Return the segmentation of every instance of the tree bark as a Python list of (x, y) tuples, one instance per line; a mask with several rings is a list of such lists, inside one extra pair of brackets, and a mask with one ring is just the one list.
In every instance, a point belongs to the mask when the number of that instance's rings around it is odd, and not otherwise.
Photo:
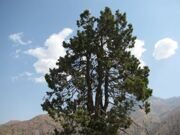
[(95, 114), (97, 117), (100, 113), (101, 108), (102, 110), (102, 91), (101, 87), (103, 83), (103, 79), (102, 81), (103, 77), (102, 66), (100, 61), (98, 59), (97, 75), (98, 73), (98, 85), (96, 90), (95, 105)]
[(109, 102), (109, 98), (108, 87), (109, 83), (108, 85), (109, 82), (107, 81), (109, 81), (108, 76), (108, 71), (106, 71), (105, 77), (105, 81), (104, 92), (105, 100), (103, 108), (104, 112), (106, 112)]
[(87, 58), (87, 62), (86, 65), (87, 63), (86, 68), (86, 80), (88, 88), (87, 95), (87, 108), (89, 113), (93, 113), (93, 107), (94, 109), (93, 104), (93, 98), (92, 93), (93, 95), (92, 90), (91, 84), (90, 71), (90, 57), (88, 54)]

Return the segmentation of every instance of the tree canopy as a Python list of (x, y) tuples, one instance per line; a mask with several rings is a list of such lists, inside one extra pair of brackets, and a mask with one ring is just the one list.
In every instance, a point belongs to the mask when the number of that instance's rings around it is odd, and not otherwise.
[(66, 50), (66, 54), (64, 57), (60, 57), (57, 62), (57, 68), (50, 69), (49, 73), (44, 76), (51, 90), (47, 92), (47, 97), (42, 105), (43, 109), (47, 111), (55, 120), (60, 121), (63, 127), (61, 134), (79, 134), (96, 135), (109, 134), (113, 135), (117, 134), (118, 130), (123, 130), (129, 127), (131, 123), (130, 113), (138, 107), (143, 108), (147, 114), (150, 110), (150, 105), (147, 100), (152, 95), (152, 90), (148, 86), (149, 67), (145, 66), (140, 66), (140, 62), (129, 50), (134, 47), (136, 38), (133, 34), (133, 26), (127, 22), (125, 13), (121, 13), (117, 10), (114, 15), (110, 9), (107, 7), (101, 12), (99, 17), (92, 16), (88, 10), (85, 10), (80, 16), (80, 18), (77, 22), (78, 29), (76, 35), (70, 38), (69, 42), (63, 42), (63, 46)]

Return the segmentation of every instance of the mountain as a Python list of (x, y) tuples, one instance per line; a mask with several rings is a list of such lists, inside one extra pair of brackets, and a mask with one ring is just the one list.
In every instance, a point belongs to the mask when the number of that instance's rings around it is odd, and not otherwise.
[[(163, 99), (155, 97), (150, 98), (151, 106), (151, 111), (150, 113), (146, 115), (142, 110), (138, 110), (132, 114), (132, 117), (134, 121), (130, 127), (127, 131), (125, 131), (131, 135), (180, 135), (180, 97), (171, 98), (167, 99)], [(24, 121), (11, 121), (5, 124), (1, 125), (0, 126), (0, 135), (48, 135), (52, 135), (55, 128), (60, 128), (61, 130), (61, 126), (53, 121), (48, 115), (40, 115), (30, 120)]]
[(47, 115), (39, 115), (30, 120), (24, 121), (11, 121), (5, 124), (1, 125), (0, 126), (0, 135), (52, 135), (55, 127), (61, 127), (56, 123)]
[(131, 135), (180, 135), (180, 97), (178, 97), (167, 99), (163, 99), (155, 97), (153, 97), (150, 99), (151, 107), (151, 111), (150, 113), (146, 115), (143, 111), (139, 110), (133, 113), (132, 117), (133, 117), (134, 122), (128, 130), (127, 128), (127, 132)]
[(159, 134), (162, 135), (179, 135), (180, 133), (180, 107), (176, 107), (176, 108), (172, 110), (168, 113), (166, 114), (167, 116), (163, 119), (158, 128), (160, 129), (157, 131), (157, 135)]

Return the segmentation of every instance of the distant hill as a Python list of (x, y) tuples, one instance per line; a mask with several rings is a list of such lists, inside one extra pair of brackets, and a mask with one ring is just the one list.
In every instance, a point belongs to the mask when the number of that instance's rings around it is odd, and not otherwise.
[(167, 116), (163, 118), (159, 126), (157, 131), (157, 135), (159, 134), (162, 135), (180, 135), (180, 107), (176, 107), (176, 108), (166, 114)]
[[(135, 121), (132, 125), (127, 131), (130, 135), (180, 135), (180, 97), (173, 98), (167, 99), (163, 99), (155, 97), (150, 98), (151, 106), (151, 111), (147, 116), (143, 111), (139, 110), (137, 111), (132, 114), (133, 120)], [(30, 120), (24, 121), (11, 121), (5, 124), (1, 125), (0, 126), (0, 135), (52, 135), (55, 128), (61, 128), (61, 126), (56, 123), (47, 115), (40, 115)]]
[(52, 135), (55, 127), (58, 127), (57, 123), (56, 123), (47, 115), (39, 115), (30, 120), (24, 121), (11, 121), (5, 124), (1, 125), (0, 126), (0, 135)]
[(150, 113), (146, 115), (144, 112), (140, 111), (140, 110), (134, 113), (133, 114), (133, 118), (135, 122), (131, 126), (127, 131), (130, 135), (173, 135), (180, 135), (180, 97), (171, 98), (167, 99), (163, 99), (155, 97), (153, 97), (150, 99), (151, 105), (151, 111)]

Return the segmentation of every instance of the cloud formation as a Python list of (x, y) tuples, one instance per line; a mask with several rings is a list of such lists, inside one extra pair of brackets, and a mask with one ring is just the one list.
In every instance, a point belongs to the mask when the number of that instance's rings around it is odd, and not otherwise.
[(44, 76), (42, 76), (34, 78), (34, 81), (37, 83), (45, 83), (45, 79)]
[(14, 76), (11, 78), (13, 82), (23, 78), (28, 78), (30, 80), (33, 74), (34, 73), (28, 72), (27, 71), (22, 73), (21, 73), (15, 76)]
[[(30, 49), (26, 51), (25, 52), (25, 53), (30, 55), (36, 58), (37, 58), (37, 60), (34, 64), (35, 71), (40, 74), (43, 75), (49, 72), (49, 68), (54, 68), (56, 65), (57, 60), (60, 56), (63, 57), (65, 56), (66, 52), (63, 46), (62, 47), (62, 42), (72, 33), (72, 29), (68, 28), (66, 28), (64, 29), (58, 33), (55, 33), (50, 36), (49, 37), (45, 42), (43, 47), (39, 47), (34, 49)], [(41, 77), (35, 79), (36, 82), (44, 82), (42, 78), (45, 78), (41, 76)]]
[(18, 32), (20, 33), (16, 33), (9, 35), (9, 39), (13, 42), (19, 45), (25, 45), (30, 44), (33, 42), (31, 40), (23, 41), (24, 34), (22, 33), (24, 32)]
[(15, 54), (15, 58), (18, 58), (20, 53), (21, 53), (21, 49), (16, 49)]
[(144, 47), (144, 41), (142, 40), (136, 39), (134, 47), (129, 50), (129, 52), (130, 50), (132, 55), (134, 55), (138, 60), (139, 58), (139, 60), (141, 64), (140, 66), (142, 67), (145, 66), (145, 62), (142, 60), (142, 56), (143, 54), (146, 50)]
[(175, 54), (176, 51), (178, 47), (178, 43), (174, 40), (170, 38), (165, 38), (160, 40), (155, 44), (154, 48), (153, 57), (157, 60), (166, 59), (170, 57)]

